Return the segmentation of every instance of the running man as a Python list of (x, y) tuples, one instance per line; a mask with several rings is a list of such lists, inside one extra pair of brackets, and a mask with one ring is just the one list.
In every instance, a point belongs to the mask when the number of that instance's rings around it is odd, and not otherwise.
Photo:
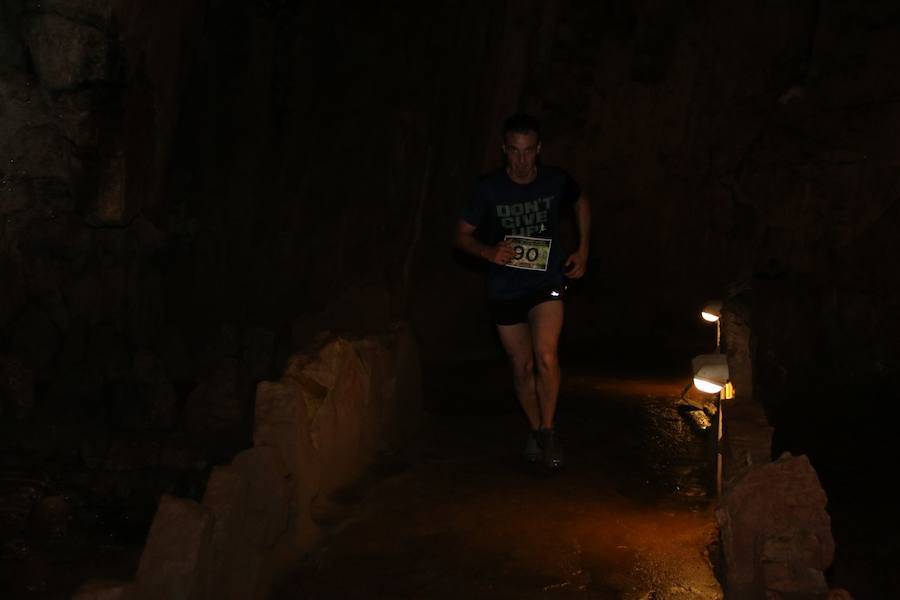
[[(558, 346), (564, 312), (565, 277), (576, 279), (584, 276), (589, 250), (591, 215), (588, 199), (574, 180), (562, 170), (538, 164), (541, 145), (539, 124), (533, 116), (513, 115), (504, 123), (502, 149), (506, 159), (506, 166), (483, 176), (478, 180), (472, 200), (462, 211), (455, 233), (455, 244), (460, 250), (490, 262), (487, 283), (490, 312), (511, 365), (516, 394), (530, 425), (524, 455), (531, 462), (541, 461), (552, 470), (564, 466), (564, 456), (554, 425), (560, 381)], [(563, 205), (573, 205), (579, 240), (577, 251), (565, 258), (559, 240), (559, 220)]]

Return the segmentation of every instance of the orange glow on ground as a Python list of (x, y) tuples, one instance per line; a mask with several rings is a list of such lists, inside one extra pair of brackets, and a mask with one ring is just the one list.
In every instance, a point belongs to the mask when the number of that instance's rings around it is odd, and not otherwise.
[(333, 503), (331, 517), (321, 517), (329, 536), (276, 598), (477, 598), (560, 599), (568, 598), (688, 600), (714, 600), (723, 597), (705, 553), (715, 534), (713, 507), (699, 478), (705, 445), (680, 418), (675, 408), (685, 379), (613, 378), (582, 372), (565, 374), (558, 425), (567, 450), (568, 464), (561, 473), (550, 473), (523, 463), (518, 454), (524, 441), (523, 420), (509, 398), (504, 364), (472, 381), (452, 383), (444, 378), (425, 385), (456, 404), (442, 404), (416, 445), (397, 458), (402, 469), (355, 496), (357, 504)]

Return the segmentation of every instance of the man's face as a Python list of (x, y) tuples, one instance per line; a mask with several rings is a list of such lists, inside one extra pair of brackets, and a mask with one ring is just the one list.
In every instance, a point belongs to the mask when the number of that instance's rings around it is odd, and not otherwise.
[(530, 178), (534, 170), (541, 146), (536, 132), (521, 133), (515, 132), (508, 132), (504, 138), (503, 151), (506, 156), (508, 167), (512, 176), (518, 179), (526, 179)]

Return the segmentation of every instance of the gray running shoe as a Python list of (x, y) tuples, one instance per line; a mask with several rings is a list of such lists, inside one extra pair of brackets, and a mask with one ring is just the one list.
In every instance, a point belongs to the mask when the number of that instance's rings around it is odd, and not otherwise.
[(564, 454), (561, 445), (554, 429), (542, 429), (540, 432), (540, 444), (543, 454), (543, 463), (546, 468), (555, 470), (564, 467)]
[(527, 462), (536, 463), (542, 459), (542, 451), (539, 442), (539, 431), (529, 431), (524, 450), (523, 455)]

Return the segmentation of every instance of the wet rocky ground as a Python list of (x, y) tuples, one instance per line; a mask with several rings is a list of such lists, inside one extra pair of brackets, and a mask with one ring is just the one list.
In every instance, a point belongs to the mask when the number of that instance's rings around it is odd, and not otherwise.
[(567, 361), (557, 423), (569, 460), (563, 472), (553, 473), (522, 463), (519, 454), (524, 442), (525, 425), (510, 389), (505, 362), (494, 360), (430, 367), (425, 378), (429, 422), (415, 447), (381, 460), (362, 483), (335, 496), (318, 516), (327, 536), (276, 598), (580, 598), (642, 600), (691, 600), (721, 598), (710, 555), (715, 555), (708, 435), (690, 426), (679, 397), (686, 381), (679, 362), (663, 361), (650, 368), (629, 369), (606, 359)]

